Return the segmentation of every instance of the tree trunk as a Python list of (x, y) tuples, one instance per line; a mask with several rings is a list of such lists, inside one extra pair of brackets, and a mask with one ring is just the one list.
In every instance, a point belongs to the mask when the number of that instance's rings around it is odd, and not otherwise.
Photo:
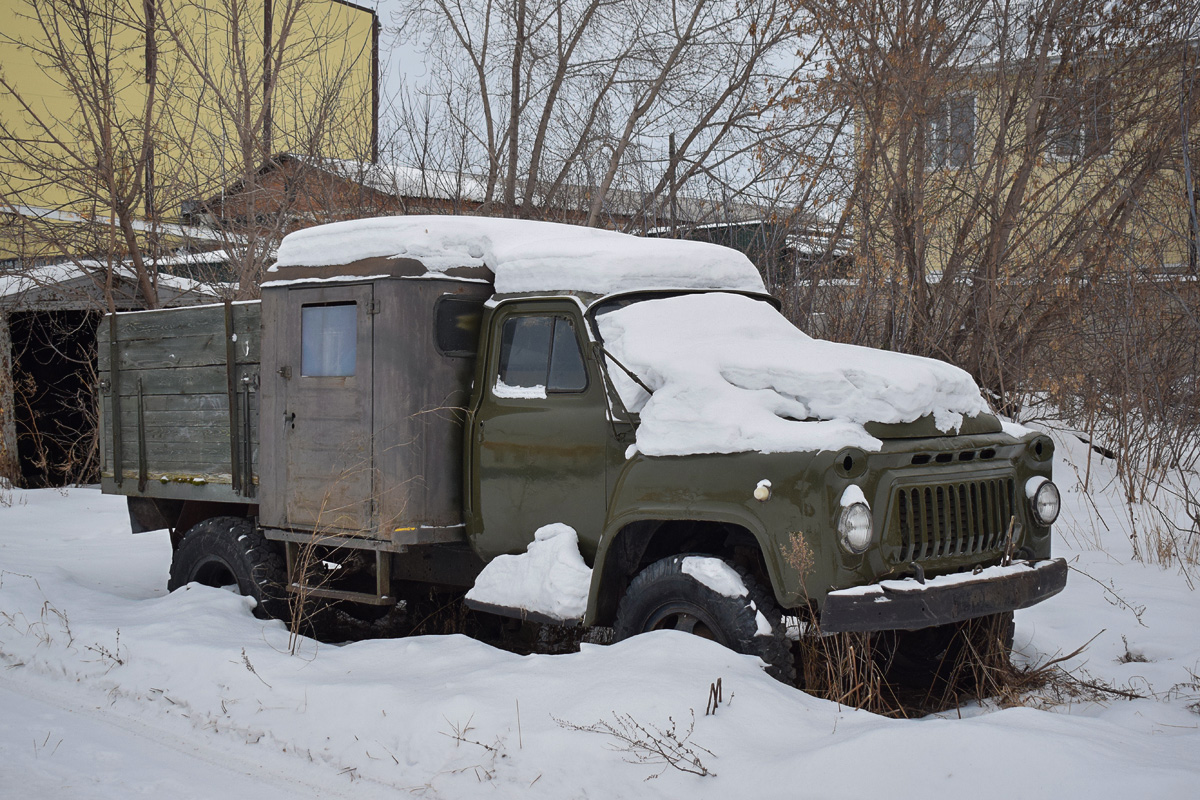
[(509, 108), (507, 172), (504, 189), (504, 214), (507, 218), (516, 216), (516, 187), (518, 168), (520, 115), (521, 107), (521, 76), (522, 62), (526, 40), (526, 0), (516, 0), (515, 41), (511, 70), (510, 104)]
[(0, 308), (0, 483), (7, 481), (15, 485), (19, 477), (15, 417), (15, 398), (12, 365), (12, 347), (8, 321), (8, 313)]

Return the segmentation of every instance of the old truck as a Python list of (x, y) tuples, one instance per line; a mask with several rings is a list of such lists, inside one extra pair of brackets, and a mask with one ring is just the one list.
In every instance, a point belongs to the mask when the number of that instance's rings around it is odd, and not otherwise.
[(109, 315), (98, 335), (103, 491), (127, 495), (133, 532), (169, 529), (174, 552), (168, 587), (234, 585), (256, 600), (259, 615), (287, 618), (299, 597), (398, 612), (429, 589), (459, 592), (477, 610), (534, 620), (613, 627), (618, 638), (664, 627), (689, 631), (763, 658), (780, 678), (792, 675), (785, 619), (804, 618), (819, 632), (925, 629), (1026, 607), (1062, 590), (1067, 567), (1049, 555), (1060, 496), (1051, 479), (1052, 440), (991, 415), (968, 374), (941, 362), (809, 339), (782, 318), (753, 265), (740, 253), (708, 244), (653, 239), (550, 223), (454, 217), (396, 217), (317, 226), (285, 237), (258, 301)]

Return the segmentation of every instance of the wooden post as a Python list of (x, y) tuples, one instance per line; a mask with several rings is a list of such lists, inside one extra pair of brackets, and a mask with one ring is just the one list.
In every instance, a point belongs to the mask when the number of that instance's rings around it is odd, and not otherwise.
[(677, 238), (677, 162), (677, 155), (674, 131), (669, 136), (669, 216), (670, 238)]
[(5, 479), (13, 485), (17, 484), (19, 476), (19, 466), (17, 449), (15, 415), (15, 395), (14, 388), (11, 338), (8, 321), (8, 312), (0, 307), (0, 483)]

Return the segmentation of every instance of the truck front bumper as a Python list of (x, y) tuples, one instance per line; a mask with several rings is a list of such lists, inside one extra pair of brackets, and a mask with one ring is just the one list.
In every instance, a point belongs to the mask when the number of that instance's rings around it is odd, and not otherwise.
[(977, 572), (941, 576), (921, 582), (908, 578), (829, 592), (821, 616), (821, 633), (850, 631), (913, 630), (1032, 606), (1060, 592), (1066, 584), (1067, 566), (1063, 559), (1020, 562), (1007, 566), (988, 567)]

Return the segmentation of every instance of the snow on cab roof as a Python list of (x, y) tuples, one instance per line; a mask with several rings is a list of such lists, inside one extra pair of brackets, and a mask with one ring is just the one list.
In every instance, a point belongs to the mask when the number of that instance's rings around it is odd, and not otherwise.
[(279, 246), (277, 262), (267, 272), (282, 268), (339, 266), (370, 258), (410, 258), (419, 261), (433, 274), (456, 267), (485, 266), (494, 272), (496, 293), (567, 291), (601, 294), (660, 288), (765, 292), (759, 272), (744, 254), (729, 248), (702, 242), (638, 237), (612, 231), (558, 223), (476, 217), (415, 215), (364, 219), (317, 226), (287, 235)]

